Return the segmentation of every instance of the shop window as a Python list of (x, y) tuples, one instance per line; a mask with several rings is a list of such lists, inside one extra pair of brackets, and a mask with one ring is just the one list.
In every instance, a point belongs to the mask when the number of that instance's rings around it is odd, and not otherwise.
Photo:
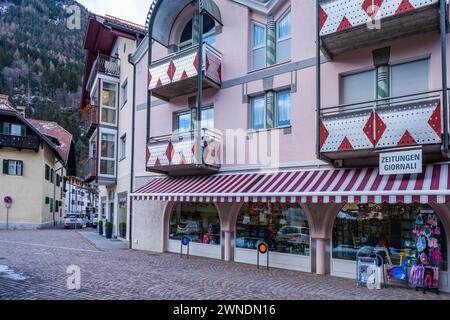
[[(416, 247), (416, 232), (415, 234), (416, 221), (419, 216), (432, 215), (436, 216), (434, 211), (429, 206), (416, 204), (408, 205), (400, 204), (396, 205), (384, 204), (380, 205), (374, 204), (347, 204), (338, 215), (333, 228), (333, 259), (339, 259), (356, 261), (356, 255), (359, 249), (366, 246), (372, 247), (383, 256), (387, 256), (381, 244), (385, 243), (387, 247), (393, 263), (398, 265), (400, 262), (400, 257), (402, 253), (408, 261), (408, 266), (413, 266), (419, 263)], [(445, 231), (443, 225), (438, 219), (437, 231), (431, 237), (436, 239), (439, 244), (439, 249), (442, 255), (443, 262), (435, 262), (440, 269), (446, 271), (447, 269), (447, 247)]]
[(220, 241), (221, 237), (219, 216), (217, 210), (213, 204), (205, 203), (193, 203), (183, 202), (181, 203), (177, 203), (173, 209), (170, 221), (169, 237), (173, 240), (180, 240), (184, 236), (189, 237), (192, 242), (213, 245), (220, 245)]
[(310, 256), (310, 233), (306, 215), (299, 205), (295, 204), (265, 204), (248, 203), (243, 206), (237, 219), (236, 232), (236, 247), (239, 248), (256, 250), (259, 243), (263, 241), (267, 243), (271, 251), (281, 253), (306, 256)]

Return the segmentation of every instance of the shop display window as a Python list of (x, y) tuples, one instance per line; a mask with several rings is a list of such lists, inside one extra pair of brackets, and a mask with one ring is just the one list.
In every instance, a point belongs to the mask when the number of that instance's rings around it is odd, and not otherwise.
[(306, 256), (310, 256), (310, 236), (309, 227), (306, 216), (300, 206), (296, 204), (249, 203), (243, 205), (237, 220), (236, 231), (236, 248), (256, 249), (259, 243), (263, 241), (267, 243), (271, 251), (275, 252)]
[(214, 204), (204, 203), (196, 203), (182, 202), (180, 203), (176, 203), (172, 211), (170, 222), (169, 237), (173, 240), (180, 240), (184, 237), (188, 237), (192, 242), (213, 245), (220, 245), (221, 234), (220, 229), (220, 222), (218, 212)]
[(399, 264), (401, 255), (408, 261), (407, 267), (415, 266), (418, 261), (416, 246), (416, 220), (420, 217), (426, 215), (432, 215), (436, 217), (437, 225), (433, 232), (432, 238), (436, 239), (439, 244), (439, 248), (442, 255), (442, 261), (438, 262), (440, 270), (447, 270), (447, 245), (444, 227), (431, 207), (427, 205), (413, 204), (409, 205), (405, 204), (346, 204), (338, 215), (333, 228), (333, 259), (351, 260), (355, 261), (358, 250), (363, 247), (368, 246), (372, 247), (383, 256), (386, 256), (386, 247), (394, 265)]

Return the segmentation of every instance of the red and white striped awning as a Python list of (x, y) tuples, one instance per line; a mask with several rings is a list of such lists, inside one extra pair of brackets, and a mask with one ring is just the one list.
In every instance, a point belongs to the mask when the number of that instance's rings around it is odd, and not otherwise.
[(422, 174), (413, 174), (381, 176), (376, 168), (283, 171), (267, 173), (221, 174), (211, 176), (181, 177), (177, 178), (165, 177), (155, 177), (145, 186), (141, 188), (131, 195), (132, 199), (139, 200), (206, 202), (250, 202), (267, 201), (287, 203), (380, 203), (384, 202), (391, 203), (445, 203), (450, 202), (450, 176), (449, 164), (425, 166)]

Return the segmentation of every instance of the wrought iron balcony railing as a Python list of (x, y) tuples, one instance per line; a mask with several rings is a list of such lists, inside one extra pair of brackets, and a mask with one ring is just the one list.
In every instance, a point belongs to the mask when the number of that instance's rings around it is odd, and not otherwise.
[(91, 90), (98, 73), (102, 73), (111, 76), (116, 77), (120, 77), (120, 60), (119, 58), (106, 55), (102, 54), (98, 54), (98, 55), (91, 69), (87, 87), (88, 91)]

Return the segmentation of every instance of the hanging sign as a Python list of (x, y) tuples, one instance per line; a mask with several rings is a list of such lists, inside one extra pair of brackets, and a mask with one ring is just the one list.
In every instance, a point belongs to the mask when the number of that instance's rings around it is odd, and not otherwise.
[(379, 163), (380, 171), (380, 175), (407, 174), (422, 173), (423, 167), (423, 158), (422, 149), (412, 149), (408, 150), (395, 152), (384, 153), (380, 154), (380, 159)]

